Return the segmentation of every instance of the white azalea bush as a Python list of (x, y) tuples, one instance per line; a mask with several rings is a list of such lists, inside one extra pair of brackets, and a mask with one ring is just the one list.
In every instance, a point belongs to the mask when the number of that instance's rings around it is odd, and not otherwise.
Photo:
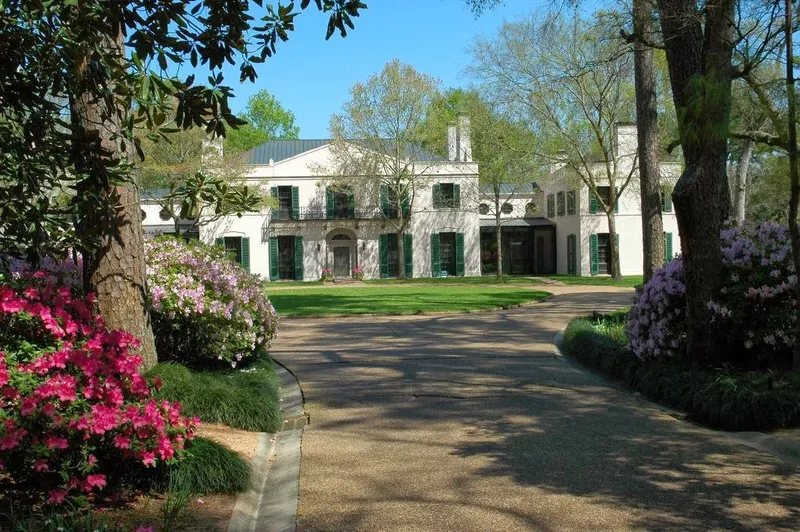
[[(708, 312), (713, 314), (713, 324), (724, 332), (731, 363), (747, 369), (790, 367), (793, 329), (797, 303), (794, 293), (797, 277), (792, 261), (789, 231), (787, 227), (771, 222), (756, 223), (746, 222), (740, 225), (729, 225), (721, 234), (725, 283), (718, 301), (707, 302)], [(629, 329), (631, 348), (636, 355), (643, 359), (666, 357), (682, 354), (685, 348), (686, 331), (684, 311), (686, 301), (682, 262), (678, 259), (658, 271), (637, 296), (630, 314)]]
[(152, 308), (151, 313), (159, 361), (174, 361), (193, 366), (206, 366), (224, 363), (233, 367), (263, 355), (276, 335), (278, 316), (264, 292), (261, 280), (226, 257), (223, 250), (197, 242), (185, 242), (169, 236), (145, 240), (148, 285)]

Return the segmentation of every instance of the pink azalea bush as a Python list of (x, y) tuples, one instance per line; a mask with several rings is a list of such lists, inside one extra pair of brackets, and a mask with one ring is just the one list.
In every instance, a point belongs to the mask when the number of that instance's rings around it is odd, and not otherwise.
[(198, 242), (184, 242), (169, 236), (146, 240), (147, 273), (152, 307), (152, 316), (157, 348), (160, 360), (174, 360), (193, 365), (205, 365), (222, 362), (233, 367), (265, 351), (276, 333), (277, 314), (265, 294), (261, 280), (227, 258), (221, 248), (208, 246)]
[(0, 493), (15, 503), (58, 505), (70, 500), (83, 499), (117, 488), (123, 475), (177, 460), (183, 456), (185, 441), (192, 439), (196, 421), (182, 417), (179, 405), (152, 399), (149, 384), (139, 371), (143, 359), (136, 353), (139, 341), (126, 332), (108, 330), (99, 316), (93, 316), (93, 296), (80, 297), (65, 279), (79, 279), (79, 267), (44, 261), (46, 269), (33, 270), (21, 263), (4, 261), (8, 273), (0, 274), (0, 447)]
[[(707, 301), (708, 312), (713, 314), (713, 323), (724, 332), (732, 363), (752, 367), (782, 367), (791, 362), (792, 330), (796, 316), (796, 300), (794, 293), (797, 277), (791, 258), (791, 246), (788, 228), (773, 222), (754, 223), (746, 222), (740, 225), (729, 224), (721, 233), (725, 285), (718, 301)], [(659, 270), (636, 297), (630, 316), (629, 333), (633, 352), (642, 359), (669, 356), (682, 353), (685, 346), (686, 331), (684, 319), (685, 293), (681, 260), (676, 259), (664, 268)]]

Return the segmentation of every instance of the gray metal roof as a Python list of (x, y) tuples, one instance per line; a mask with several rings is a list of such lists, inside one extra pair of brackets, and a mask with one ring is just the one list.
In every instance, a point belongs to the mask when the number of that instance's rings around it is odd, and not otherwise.
[[(267, 141), (246, 153), (246, 164), (253, 165), (267, 165), (271, 159), (275, 163), (288, 159), (331, 143), (332, 139), (281, 139)], [(418, 161), (432, 162), (437, 161), (445, 161), (446, 159), (415, 146), (409, 144), (406, 148), (406, 152), (416, 153)], [(350, 141), (356, 143), (365, 141)]]
[[(515, 218), (501, 219), (501, 227), (517, 227), (540, 226), (554, 226), (555, 224), (547, 218), (541, 217), (532, 217), (528, 218)], [(493, 228), (497, 225), (495, 219), (481, 219), (479, 223), (481, 228)]]
[[(514, 184), (504, 183), (500, 184), (500, 195), (519, 194), (531, 194), (535, 192), (539, 189), (538, 185), (534, 182), (528, 182), (524, 183)], [(482, 194), (493, 195), (493, 186), (489, 185), (482, 188)]]

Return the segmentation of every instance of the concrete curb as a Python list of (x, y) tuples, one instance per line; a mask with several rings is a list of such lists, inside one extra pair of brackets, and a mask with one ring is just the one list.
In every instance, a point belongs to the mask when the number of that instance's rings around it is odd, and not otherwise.
[(500, 311), (533, 306), (550, 300), (557, 296), (542, 289), (542, 292), (549, 293), (543, 299), (516, 304), (489, 308), (461, 311), (426, 312), (408, 313), (376, 313), (354, 314), (333, 314), (302, 316), (281, 316), (280, 320), (294, 320), (313, 319), (318, 320), (335, 319), (339, 320), (348, 318), (359, 319), (367, 317), (406, 317), (423, 316), (427, 317), (446, 316), (453, 316), (496, 312)]
[(300, 387), (294, 375), (279, 363), (275, 364), (276, 371), (281, 380), (281, 393), (283, 425), (280, 432), (273, 434), (261, 433), (252, 465), (253, 473), (250, 489), (238, 496), (228, 527), (228, 532), (293, 532), (296, 528), (296, 519), (299, 489), (300, 459), (303, 427), (308, 423), (308, 418), (304, 411), (304, 398)]
[(800, 431), (795, 435), (778, 437), (772, 434), (759, 432), (737, 432), (721, 431), (702, 425), (693, 423), (686, 413), (677, 411), (650, 401), (638, 393), (620, 386), (589, 369), (581, 365), (570, 357), (563, 354), (562, 349), (565, 328), (557, 332), (553, 337), (552, 346), (555, 357), (570, 366), (588, 375), (597, 382), (633, 396), (640, 402), (649, 407), (662, 412), (680, 421), (691, 423), (710, 431), (726, 436), (731, 439), (755, 449), (768, 453), (787, 463), (800, 464)]

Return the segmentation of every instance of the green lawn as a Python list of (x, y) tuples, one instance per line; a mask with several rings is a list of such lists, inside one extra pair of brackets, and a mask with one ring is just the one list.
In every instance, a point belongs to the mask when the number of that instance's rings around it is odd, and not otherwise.
[(378, 279), (364, 281), (368, 284), (400, 284), (413, 285), (417, 284), (424, 285), (458, 285), (469, 284), (486, 285), (509, 284), (543, 284), (539, 280), (529, 277), (521, 277), (505, 276), (500, 279), (493, 275), (488, 276), (466, 277), (460, 277), (454, 276), (443, 278), (423, 278), (401, 279)]
[(609, 286), (632, 287), (639, 285), (643, 283), (643, 275), (637, 275), (625, 276), (622, 281), (615, 281), (607, 276), (583, 276), (561, 275), (546, 275), (547, 278), (558, 281), (568, 285), (598, 285)]
[(423, 312), (437, 312), (460, 311), (507, 307), (531, 301), (537, 301), (549, 296), (547, 292), (525, 289), (472, 285), (466, 286), (457, 284), (434, 286), (378, 286), (289, 290), (280, 290), (269, 294), (270, 300), (280, 315), (287, 317), (320, 316), (335, 314), (415, 314)]

